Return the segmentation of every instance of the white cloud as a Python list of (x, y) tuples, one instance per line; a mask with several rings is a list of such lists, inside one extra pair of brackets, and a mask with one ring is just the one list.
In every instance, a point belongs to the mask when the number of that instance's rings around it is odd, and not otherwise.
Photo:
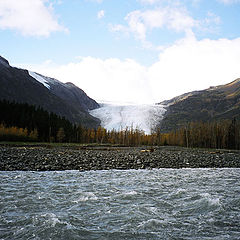
[(101, 100), (123, 101), (132, 102), (137, 102), (145, 101), (151, 97), (151, 92), (149, 92), (150, 86), (147, 86), (147, 81), (146, 77), (147, 71), (145, 67), (140, 65), (136, 61), (128, 59), (124, 61), (112, 58), (111, 59), (103, 60), (91, 57), (82, 57), (80, 62), (75, 63), (71, 63), (62, 66), (46, 68), (46, 63), (42, 69), (42, 67), (36, 68), (36, 66), (33, 67), (35, 70), (47, 75), (52, 76), (64, 82), (70, 81), (86, 91), (87, 94), (96, 99)]
[(240, 77), (240, 73), (239, 69), (240, 63), (240, 38), (232, 40), (225, 39), (213, 40), (206, 39), (199, 41), (192, 37), (180, 40), (159, 54), (159, 60), (149, 67), (146, 67), (133, 60), (127, 59), (123, 61), (116, 59), (108, 59), (104, 60), (91, 57), (83, 57), (76, 63), (71, 63), (61, 66), (48, 65), (45, 62), (43, 66), (24, 66), (30, 69), (49, 76), (54, 77), (64, 82), (71, 81), (82, 89), (93, 98), (99, 100), (146, 103), (157, 102), (171, 98), (189, 91), (204, 89), (216, 85), (224, 84), (234, 80)]
[(104, 17), (105, 15), (105, 14), (104, 10), (100, 10), (97, 14), (98, 19), (100, 19)]
[(127, 27), (117, 24), (119, 25), (112, 26), (112, 31), (120, 31), (133, 33), (138, 40), (146, 41), (146, 37), (147, 31), (151, 31), (153, 29), (160, 29), (165, 27), (176, 32), (183, 32), (187, 33), (192, 32), (192, 28), (198, 25), (198, 22), (190, 16), (185, 8), (176, 8), (166, 7), (164, 8), (158, 8), (158, 9), (142, 11), (138, 10), (131, 12), (125, 17), (125, 19), (128, 25)]
[[(160, 97), (165, 99), (171, 97), (190, 91), (204, 89), (209, 87), (226, 83), (234, 80), (240, 77), (239, 65), (240, 63), (240, 38), (233, 40), (224, 39), (214, 40), (206, 39), (198, 41), (194, 38), (190, 38), (188, 39), (184, 39), (164, 50), (159, 56), (159, 61), (152, 65), (149, 69), (149, 74), (148, 78), (152, 86), (156, 85), (159, 87), (153, 89), (153, 95), (156, 97), (160, 91), (161, 91)], [(163, 91), (158, 89), (165, 89)]]
[(46, 37), (50, 35), (51, 32), (62, 31), (67, 31), (67, 29), (60, 25), (57, 20), (56, 16), (54, 15), (52, 5), (48, 4), (48, 0), (20, 0), (22, 1), (16, 0), (0, 0), (0, 29), (7, 29), (16, 30), (22, 34), (28, 36), (42, 36)]
[(209, 17), (204, 20), (208, 23), (206, 24), (212, 23), (212, 22), (216, 24), (220, 24), (221, 22), (221, 20), (219, 16), (218, 16), (214, 13), (210, 11), (207, 13), (208, 16)]
[[(205, 18), (196, 19), (192, 17), (190, 13), (185, 5), (186, 1), (190, 1), (194, 5), (198, 4), (200, 0), (188, 0), (180, 2), (179, 0), (138, 0), (142, 3), (146, 3), (154, 5), (153, 9), (143, 10), (136, 10), (129, 13), (127, 15), (124, 19), (127, 24), (122, 24), (110, 25), (110, 30), (113, 32), (123, 33), (128, 35), (132, 34), (135, 38), (135, 39), (140, 40), (144, 48), (148, 48), (158, 50), (166, 47), (162, 46), (154, 46), (151, 40), (151, 33), (154, 29), (161, 30), (166, 30), (173, 33), (184, 33), (186, 37), (192, 36), (197, 33), (208, 32), (214, 33), (219, 32), (219, 25), (221, 22), (221, 18), (212, 12), (208, 11)], [(161, 36), (161, 32), (159, 32), (159, 36)], [(164, 5), (167, 3), (166, 7)]]

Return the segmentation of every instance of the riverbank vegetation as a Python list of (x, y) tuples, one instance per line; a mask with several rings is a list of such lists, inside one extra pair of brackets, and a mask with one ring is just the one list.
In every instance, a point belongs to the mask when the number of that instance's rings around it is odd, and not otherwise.
[(125, 146), (137, 146), (146, 145), (151, 146), (158, 145), (164, 145), (188, 147), (211, 148), (219, 148), (240, 149), (240, 121), (235, 119), (210, 122), (191, 122), (184, 127), (168, 133), (162, 133), (160, 128), (147, 135), (142, 131), (138, 129), (128, 128), (118, 131), (114, 130), (108, 131), (102, 127), (95, 129), (89, 129), (85, 128), (80, 125), (74, 125), (66, 119), (55, 114), (49, 113), (41, 108), (38, 108), (27, 104), (11, 103), (7, 101), (0, 101), (0, 141), (17, 141), (48, 142), (84, 143), (111, 144), (117, 144)]

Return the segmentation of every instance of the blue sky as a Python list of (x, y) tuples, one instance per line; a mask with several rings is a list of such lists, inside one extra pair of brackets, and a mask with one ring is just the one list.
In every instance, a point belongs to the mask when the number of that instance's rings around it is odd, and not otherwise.
[(58, 79), (64, 82), (71, 81), (85, 91), (89, 95), (97, 100), (145, 103), (158, 102), (189, 91), (202, 89), (232, 81), (240, 76), (240, 1), (234, 0), (108, 0), (0, 0), (0, 37), (1, 55), (9, 60), (12, 65), (29, 69)]

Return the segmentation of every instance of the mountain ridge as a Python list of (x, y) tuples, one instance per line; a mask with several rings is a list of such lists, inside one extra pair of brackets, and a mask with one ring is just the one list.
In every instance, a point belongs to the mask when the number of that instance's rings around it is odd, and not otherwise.
[(231, 82), (226, 84), (208, 88), (208, 89), (186, 93), (166, 101), (159, 103), (160, 104), (165, 104), (167, 109), (162, 121), (159, 124), (159, 126), (163, 132), (168, 132), (179, 128), (184, 126), (190, 122), (199, 121), (217, 121), (227, 119), (240, 118), (240, 77)]
[(0, 99), (4, 100), (13, 101), (20, 103), (26, 103), (41, 107), (49, 112), (52, 112), (69, 120), (73, 123), (80, 124), (86, 127), (98, 128), (100, 121), (89, 114), (88, 111), (99, 107), (99, 104), (94, 100), (87, 96), (85, 92), (81, 89), (72, 84), (65, 84), (55, 79), (49, 78), (37, 73), (34, 74), (42, 77), (49, 84), (50, 88), (45, 86), (35, 78), (30, 75), (28, 70), (12, 67), (6, 59), (0, 56), (0, 82), (1, 86), (0, 91)]
[[(240, 78), (224, 85), (214, 86), (204, 90), (188, 92), (157, 104), (162, 106), (162, 111), (158, 110), (158, 115), (149, 109), (146, 110), (146, 117), (141, 111), (136, 111), (142, 114), (138, 114), (132, 113), (137, 109), (131, 107), (119, 109), (119, 106), (111, 107), (113, 112), (111, 114), (109, 109), (100, 109), (101, 114), (94, 114), (94, 110), (100, 108), (100, 105), (94, 100), (88, 97), (86, 93), (81, 89), (77, 87), (71, 82), (63, 83), (56, 79), (23, 69), (11, 67), (6, 59), (0, 56), (0, 82), (1, 86), (0, 93), (0, 99), (4, 99), (21, 103), (26, 103), (39, 106), (48, 111), (64, 117), (74, 123), (79, 123), (84, 126), (96, 128), (100, 125), (101, 119), (105, 125), (113, 119), (114, 127), (120, 121), (119, 129), (131, 122), (131, 128), (136, 120), (136, 126), (147, 126), (149, 129), (152, 128), (145, 124), (150, 119), (158, 119), (158, 123), (156, 129), (160, 127), (162, 132), (168, 132), (186, 126), (189, 122), (204, 121), (202, 122), (238, 118), (240, 118)], [(127, 109), (132, 112), (127, 113), (122, 109)], [(144, 121), (138, 119), (144, 115)], [(121, 121), (114, 117), (121, 117)], [(115, 110), (117, 116), (113, 116)]]

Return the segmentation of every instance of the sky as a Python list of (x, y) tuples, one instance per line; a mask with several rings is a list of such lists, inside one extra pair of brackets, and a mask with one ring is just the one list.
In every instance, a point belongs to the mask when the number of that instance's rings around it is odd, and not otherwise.
[(81, 88), (91, 97), (98, 101), (106, 101), (136, 103), (142, 104), (157, 103), (190, 91), (205, 89), (209, 87), (228, 83), (240, 77), (240, 0), (97, 0), (0, 0), (0, 55), (8, 59), (11, 65), (28, 69), (59, 80), (63, 82), (71, 82)]

